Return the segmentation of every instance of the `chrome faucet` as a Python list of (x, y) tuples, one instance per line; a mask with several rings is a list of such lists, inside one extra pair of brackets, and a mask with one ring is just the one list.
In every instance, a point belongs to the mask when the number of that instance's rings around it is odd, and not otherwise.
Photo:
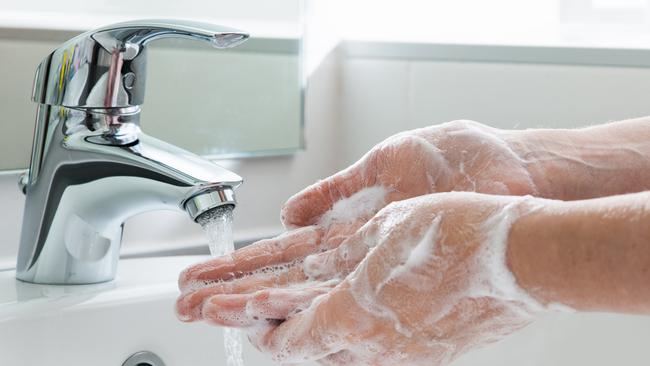
[(112, 280), (116, 273), (124, 221), (135, 214), (156, 209), (172, 209), (185, 210), (193, 221), (215, 207), (236, 204), (234, 190), (243, 181), (238, 175), (189, 152), (144, 134), (139, 126), (140, 108), (144, 100), (147, 46), (149, 42), (160, 38), (177, 37), (207, 41), (217, 48), (233, 47), (245, 41), (249, 35), (240, 31), (210, 24), (175, 20), (143, 20), (116, 24), (84, 33), (66, 42), (44, 59), (37, 68), (32, 97), (38, 105), (30, 168), (20, 181), (26, 200), (16, 272), (17, 279), (29, 282), (48, 284), (88, 284)]

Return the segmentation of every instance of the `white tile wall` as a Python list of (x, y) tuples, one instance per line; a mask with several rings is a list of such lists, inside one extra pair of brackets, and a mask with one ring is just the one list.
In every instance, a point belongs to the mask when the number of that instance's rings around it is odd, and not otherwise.
[(632, 68), (556, 65), (488, 63), (411, 62), (411, 71), (408, 76), (409, 80), (411, 122), (413, 126), (421, 126), (442, 121), (463, 118), (473, 119), (504, 128), (567, 128), (650, 114), (650, 105), (647, 98), (650, 93), (650, 68)]
[(408, 120), (409, 82), (408, 78), (409, 70), (409, 63), (404, 61), (372, 60), (346, 60), (343, 65), (342, 75), (343, 79), (342, 112), (343, 124), (342, 122), (341, 148), (345, 162), (350, 162), (364, 154), (370, 146), (388, 136), (408, 128)]
[(345, 134), (340, 140), (344, 142), (342, 164), (350, 164), (376, 143), (396, 132), (462, 118), (471, 119), (501, 128), (564, 128), (582, 126), (650, 114), (650, 104), (647, 99), (650, 94), (650, 68), (637, 68), (495, 63), (420, 61), (353, 58), (343, 64), (343, 92), (342, 127)]

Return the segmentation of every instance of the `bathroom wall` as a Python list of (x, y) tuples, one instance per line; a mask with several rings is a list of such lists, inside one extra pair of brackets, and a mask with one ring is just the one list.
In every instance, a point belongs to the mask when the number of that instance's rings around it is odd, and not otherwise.
[(650, 93), (650, 67), (623, 67), (567, 64), (467, 61), (412, 59), (396, 56), (387, 46), (385, 55), (366, 55), (348, 51), (342, 66), (342, 155), (341, 166), (353, 162), (378, 141), (399, 131), (426, 126), (456, 119), (472, 119), (495, 127), (506, 128), (571, 128), (650, 114), (647, 98)]

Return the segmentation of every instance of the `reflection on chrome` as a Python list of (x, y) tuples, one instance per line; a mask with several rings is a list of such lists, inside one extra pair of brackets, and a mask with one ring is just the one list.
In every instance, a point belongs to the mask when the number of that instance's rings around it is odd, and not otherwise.
[(44, 59), (37, 69), (32, 98), (38, 104), (30, 170), (20, 181), (20, 187), (27, 194), (16, 273), (18, 279), (29, 282), (49, 284), (85, 284), (109, 281), (115, 277), (124, 221), (129, 217), (148, 210), (171, 209), (187, 210), (193, 220), (202, 213), (220, 205), (235, 204), (234, 190), (243, 181), (238, 175), (189, 152), (141, 133), (139, 122), (140, 106), (144, 100), (147, 45), (149, 41), (167, 37), (178, 37), (205, 41), (217, 48), (233, 47), (247, 40), (248, 34), (236, 30), (205, 23), (170, 20), (144, 20), (116, 24), (82, 34), (66, 42)]

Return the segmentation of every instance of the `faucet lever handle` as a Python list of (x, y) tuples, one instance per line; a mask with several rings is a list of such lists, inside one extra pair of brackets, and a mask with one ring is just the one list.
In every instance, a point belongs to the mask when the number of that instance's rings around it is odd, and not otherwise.
[(110, 52), (118, 48), (129, 56), (140, 47), (154, 40), (173, 37), (199, 40), (209, 42), (216, 48), (230, 48), (238, 45), (248, 38), (248, 34), (235, 29), (208, 23), (182, 20), (139, 20), (119, 23), (97, 29), (91, 32), (90, 36), (102, 45), (104, 49)]
[(32, 100), (37, 103), (75, 108), (127, 108), (141, 105), (144, 99), (146, 72), (146, 45), (153, 40), (172, 37), (191, 39), (209, 42), (214, 48), (227, 48), (236, 46), (244, 42), (248, 37), (247, 33), (234, 29), (208, 23), (180, 20), (138, 20), (114, 24), (84, 33), (64, 43), (44, 59), (37, 68), (32, 95)]

